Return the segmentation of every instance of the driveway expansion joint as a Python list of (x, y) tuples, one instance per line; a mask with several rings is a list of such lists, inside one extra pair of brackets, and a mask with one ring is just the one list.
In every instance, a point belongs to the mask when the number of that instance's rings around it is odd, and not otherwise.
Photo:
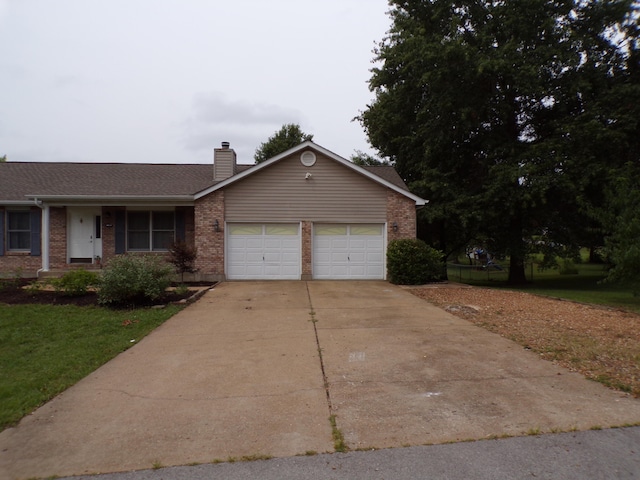
[(328, 380), (326, 373), (325, 368), (318, 332), (317, 323), (315, 316), (316, 315), (311, 296), (308, 282), (305, 282), (310, 310), (309, 314), (311, 317), (311, 321), (313, 326), (318, 355), (322, 374), (323, 382), (325, 389), (329, 413), (330, 418), (333, 416), (333, 410), (330, 391)]

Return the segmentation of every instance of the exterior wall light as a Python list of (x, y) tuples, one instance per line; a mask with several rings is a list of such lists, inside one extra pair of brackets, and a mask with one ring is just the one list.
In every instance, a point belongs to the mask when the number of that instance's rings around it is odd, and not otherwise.
[(215, 219), (213, 226), (215, 232), (219, 232), (220, 231), (220, 227), (218, 219)]
[(393, 231), (396, 232), (398, 231), (398, 226), (397, 222), (393, 222), (392, 227)]

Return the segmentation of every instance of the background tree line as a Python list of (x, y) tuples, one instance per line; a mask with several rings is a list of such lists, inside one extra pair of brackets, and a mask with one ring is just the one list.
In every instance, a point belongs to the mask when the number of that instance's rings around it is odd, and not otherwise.
[(394, 164), (413, 192), (431, 201), (420, 213), (423, 235), (428, 242), (450, 254), (474, 240), (482, 241), (493, 252), (510, 256), (510, 283), (524, 282), (524, 261), (538, 243), (544, 245), (549, 259), (575, 252), (578, 246), (605, 245), (615, 265), (611, 278), (637, 278), (640, 268), (640, 53), (638, 35), (638, 0), (526, 0), (390, 0), (391, 29), (376, 48), (370, 86), (376, 97), (358, 117), (375, 149)]

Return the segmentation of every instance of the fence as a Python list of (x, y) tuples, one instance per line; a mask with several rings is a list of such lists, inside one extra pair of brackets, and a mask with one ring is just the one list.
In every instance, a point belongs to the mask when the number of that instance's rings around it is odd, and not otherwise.
[[(502, 265), (468, 265), (452, 263), (448, 263), (447, 266), (448, 279), (453, 281), (468, 282), (507, 281), (509, 274), (509, 267)], [(533, 263), (525, 265), (525, 276), (528, 281), (533, 281)]]

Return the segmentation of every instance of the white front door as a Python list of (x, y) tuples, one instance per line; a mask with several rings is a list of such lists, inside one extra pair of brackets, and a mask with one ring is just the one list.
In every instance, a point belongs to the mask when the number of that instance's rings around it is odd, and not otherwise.
[(232, 223), (227, 225), (227, 277), (232, 280), (247, 279), (300, 279), (300, 267), (301, 266), (299, 224), (246, 224)]
[(101, 236), (96, 229), (96, 219), (98, 219), (100, 214), (100, 210), (95, 208), (81, 207), (69, 207), (68, 212), (68, 263), (93, 263), (96, 255), (101, 255), (101, 238), (95, 238)]
[(314, 228), (313, 245), (313, 278), (318, 279), (384, 279), (384, 226), (380, 224), (315, 224)]

